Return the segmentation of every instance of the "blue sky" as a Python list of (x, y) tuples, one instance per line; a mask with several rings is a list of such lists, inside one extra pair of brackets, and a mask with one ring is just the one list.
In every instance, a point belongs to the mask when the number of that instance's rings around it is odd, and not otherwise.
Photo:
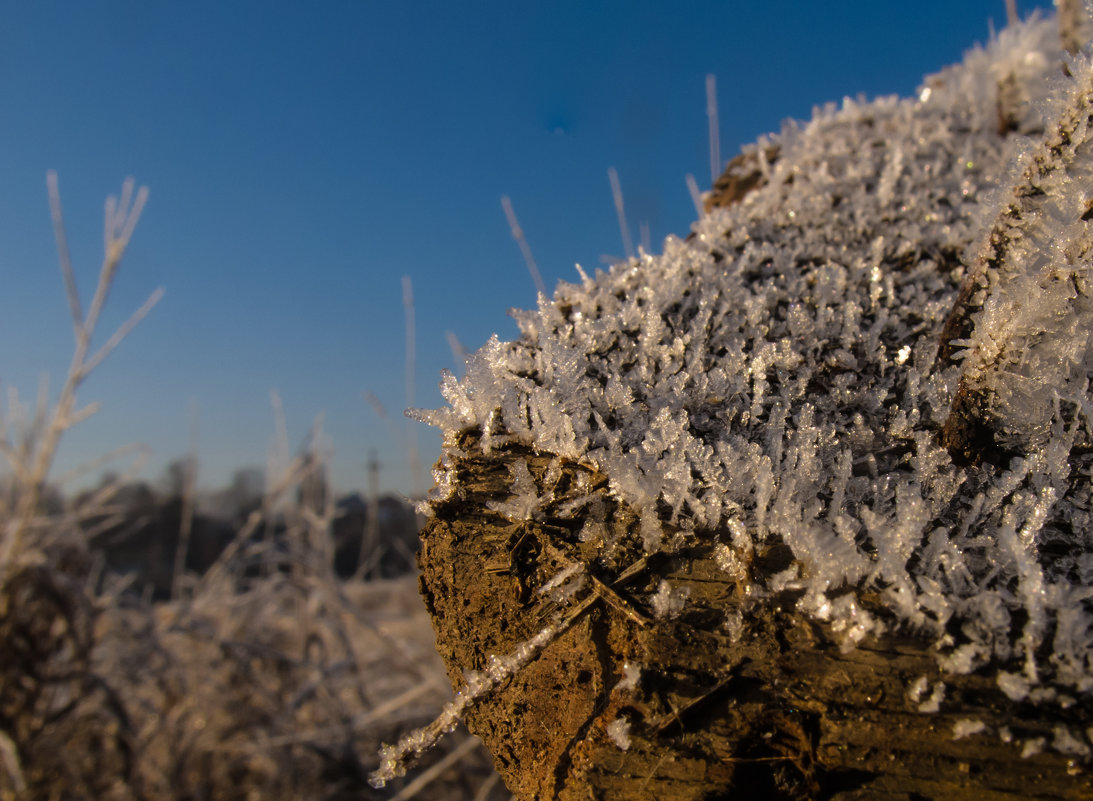
[[(238, 467), (262, 463), (274, 428), (268, 392), (279, 390), (294, 443), (321, 411), (334, 448), (332, 476), (339, 491), (363, 487), (369, 449), (377, 450), (384, 490), (408, 492), (412, 486), (405, 450), (402, 276), (413, 280), (417, 326), (416, 403), (437, 407), (439, 371), (456, 368), (446, 331), (473, 351), (493, 333), (510, 339), (516, 331), (505, 310), (535, 304), (535, 290), (501, 210), (500, 197), (509, 194), (548, 288), (623, 252), (606, 170), (617, 167), (633, 237), (646, 221), (655, 252), (666, 234), (685, 234), (695, 214), (683, 177), (689, 172), (709, 186), (705, 74), (717, 75), (722, 158), (789, 118), (808, 118), (814, 105), (848, 96), (912, 93), (923, 76), (952, 62), (1006, 19), (1003, 0), (808, 3), (500, 2), (168, 2), (31, 3), (2, 0), (0, 32), (0, 388), (32, 396), (44, 371), (58, 388), (71, 355), (72, 337), (49, 221), (45, 172), (57, 170), (81, 290), (90, 294), (101, 257), (103, 200), (131, 174), (152, 193), (110, 300), (100, 341), (159, 285), (167, 289), (160, 306), (82, 388), (80, 400), (102, 402), (103, 410), (68, 435), (56, 466), (62, 471), (127, 442), (145, 442), (153, 451), (144, 476), (152, 480), (188, 448), (190, 408), (197, 407), (200, 484), (218, 486)], [(439, 455), (439, 434), (417, 426), (425, 468)], [(389, 411), (384, 420), (361, 397), (370, 390)], [(1021, 1), (1021, 15), (1051, 4)]]

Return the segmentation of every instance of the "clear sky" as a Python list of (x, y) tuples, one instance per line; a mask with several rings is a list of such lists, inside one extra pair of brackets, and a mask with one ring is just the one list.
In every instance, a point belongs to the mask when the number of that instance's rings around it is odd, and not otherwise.
[[(413, 487), (406, 457), (402, 276), (413, 281), (417, 327), (416, 405), (438, 407), (440, 370), (457, 369), (445, 332), (475, 350), (494, 332), (507, 339), (517, 331), (505, 311), (535, 304), (535, 290), (499, 204), (509, 194), (548, 287), (623, 251), (606, 170), (617, 168), (633, 235), (647, 222), (654, 252), (667, 234), (686, 234), (695, 214), (683, 177), (710, 184), (704, 75), (717, 75), (723, 160), (788, 117), (808, 118), (814, 105), (848, 96), (912, 93), (924, 75), (952, 62), (1006, 21), (1004, 0), (793, 2), (371, 2), (21, 2), (0, 0), (0, 388), (32, 396), (44, 371), (59, 388), (73, 340), (50, 225), (44, 176), (57, 170), (80, 287), (89, 295), (101, 257), (103, 200), (131, 174), (152, 193), (107, 307), (105, 327), (119, 324), (158, 285), (167, 288), (164, 301), (84, 386), (79, 399), (102, 402), (103, 410), (68, 435), (57, 466), (63, 470), (127, 442), (146, 442), (153, 452), (144, 475), (151, 480), (188, 449), (190, 408), (197, 408), (200, 484), (221, 485), (236, 467), (263, 464), (273, 429), (269, 390), (280, 390), (292, 442), (299, 442), (320, 411), (334, 448), (331, 474), (340, 492), (363, 487), (369, 449), (380, 457), (383, 489), (406, 493)], [(426, 470), (439, 453), (438, 433), (417, 425)], [(372, 391), (389, 413), (383, 420), (361, 395)], [(1019, 0), (1021, 15), (1052, 4)]]

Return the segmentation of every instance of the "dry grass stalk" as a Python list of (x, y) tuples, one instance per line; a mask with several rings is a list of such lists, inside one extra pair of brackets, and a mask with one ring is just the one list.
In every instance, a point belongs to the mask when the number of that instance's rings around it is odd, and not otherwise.
[[(361, 798), (380, 743), (434, 717), (450, 692), (412, 579), (351, 586), (337, 582), (330, 551), (331, 493), (321, 492), (325, 455), (320, 420), (295, 456), (290, 453), (284, 420), (274, 396), (277, 437), (270, 482), (261, 508), (249, 517), (214, 567), (202, 577), (175, 575), (176, 595), (167, 603), (154, 605), (128, 594), (126, 579), (105, 574), (88, 546), (89, 527), (115, 525), (125, 512), (114, 503), (124, 478), (104, 485), (78, 508), (49, 508), (46, 483), (61, 434), (96, 408), (76, 406), (76, 391), (88, 374), (133, 328), (162, 294), (157, 291), (97, 352), (90, 349), (92, 335), (147, 194), (127, 182), (119, 199), (107, 202), (104, 257), (96, 290), (85, 315), (70, 262), (55, 177), (50, 176), (50, 196), (61, 266), (75, 333), (74, 355), (56, 406), (50, 407), (44, 382), (31, 410), (11, 391), (10, 412), (0, 416), (0, 449), (12, 475), (0, 494), (0, 727), (0, 800), (83, 798), (124, 799)], [(403, 790), (403, 797), (489, 797), (497, 783), (482, 750), (465, 744), (425, 781)], [(192, 493), (194, 464), (191, 456), (185, 491)]]

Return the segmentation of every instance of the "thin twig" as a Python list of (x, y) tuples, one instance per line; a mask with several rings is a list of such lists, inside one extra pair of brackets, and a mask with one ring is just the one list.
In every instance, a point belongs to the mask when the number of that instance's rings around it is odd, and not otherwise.
[(518, 221), (510, 199), (506, 194), (501, 197), (501, 203), (513, 237), (517, 242), (525, 261), (538, 295), (546, 297), (546, 289), (541, 275), (525, 237), (523, 230)]
[(634, 259), (634, 253), (631, 236), (626, 218), (621, 187), (616, 167), (609, 167), (608, 175), (618, 219), (624, 249), (627, 259)]
[(473, 801), (487, 801), (493, 791), (501, 781), (500, 775), (494, 772), (484, 781), (477, 791)]
[(722, 168), (720, 154), (720, 147), (719, 124), (716, 87), (716, 75), (707, 73), (706, 80), (707, 110), (709, 130), (711, 184), (715, 183), (720, 175)]
[(392, 801), (407, 801), (415, 796), (439, 777), (443, 772), (463, 759), (480, 745), (479, 737), (471, 736), (465, 740), (442, 759), (420, 774), (393, 797)]
[(700, 220), (705, 214), (705, 210), (700, 191), (694, 175), (690, 173), (686, 173), (685, 179), (690, 197), (694, 206), (697, 217)]
[(185, 572), (185, 565), (192, 534), (194, 510), (196, 502), (197, 445), (198, 437), (198, 417), (196, 401), (192, 401), (190, 411), (190, 432), (189, 453), (184, 465), (182, 502), (179, 527), (179, 535), (173, 565), (171, 597), (175, 598), (179, 597)]
[(47, 185), (51, 214), (61, 270), (65, 285), (74, 331), (78, 335), (83, 326), (83, 316), (64, 225), (62, 208), (56, 172), (51, 170), (47, 174)]
[[(76, 337), (76, 343), (64, 385), (51, 415), (45, 413), (41, 402), (31, 429), (21, 432), (20, 443), (15, 450), (22, 462), (18, 505), (2, 543), (3, 549), (0, 577), (5, 579), (25, 545), (26, 534), (36, 513), (61, 435), (77, 421), (88, 414), (84, 409), (74, 413), (77, 389), (90, 372), (132, 329), (158, 299), (157, 293), (112, 337), (91, 362), (87, 361), (89, 343), (124, 252), (147, 198), (147, 190), (142, 187), (138, 192), (133, 208), (127, 211), (124, 207), (115, 213), (115, 201), (109, 200), (107, 208), (105, 253), (93, 299), (86, 318), (82, 317), (64, 229), (56, 175), (52, 172), (46, 175), (62, 270)], [(132, 192), (131, 185), (128, 190), (123, 188), (123, 196), (127, 201)], [(5, 454), (11, 460), (11, 449)]]
[(148, 314), (157, 303), (161, 300), (165, 293), (165, 289), (161, 287), (156, 289), (122, 326), (120, 326), (105, 344), (83, 365), (82, 370), (85, 375), (92, 371), (115, 349)]

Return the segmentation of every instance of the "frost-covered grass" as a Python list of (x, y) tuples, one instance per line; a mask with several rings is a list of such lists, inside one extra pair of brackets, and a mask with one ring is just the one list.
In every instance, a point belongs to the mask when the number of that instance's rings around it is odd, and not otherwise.
[(365, 784), (380, 743), (433, 718), (451, 693), (413, 579), (342, 585), (332, 571), (331, 505), (294, 499), (313, 473), (324, 468), (318, 430), (294, 456), (281, 435), (280, 469), (272, 474), (263, 504), (241, 527), (235, 540), (206, 575), (178, 577), (171, 601), (153, 606), (126, 593), (124, 577), (106, 575), (88, 544), (88, 521), (117, 522), (111, 501), (124, 476), (76, 506), (53, 504), (45, 493), (62, 433), (95, 411), (77, 404), (78, 386), (153, 305), (158, 293), (97, 352), (90, 349), (96, 325), (146, 196), (127, 183), (120, 199), (107, 202), (106, 253), (93, 298), (85, 313), (68, 258), (55, 178), (50, 177), (54, 219), (76, 342), (71, 368), (54, 403), (44, 385), (36, 405), (29, 410), (12, 394), (8, 410), (0, 415), (0, 450), (7, 464), (0, 503), (0, 800), (80, 798), (111, 799), (479, 798), (485, 801), (503, 791), (476, 739), (465, 736), (411, 783), (379, 795)]
[[(792, 568), (753, 590), (754, 603), (776, 589), (800, 589), (799, 608), (842, 634), (847, 648), (884, 631), (911, 631), (933, 643), (942, 671), (993, 670), (1007, 695), (1064, 708), (1093, 692), (1093, 545), (1089, 338), (1093, 66), (1088, 55), (1066, 56), (1054, 20), (1032, 20), (1003, 30), (985, 49), (970, 50), (963, 63), (926, 78), (917, 96), (831, 105), (744, 150), (746, 163), (761, 173), (761, 185), (733, 207), (715, 209), (696, 223), (687, 239), (668, 238), (663, 248), (560, 287), (535, 310), (516, 313), (522, 336), (511, 343), (494, 339), (469, 359), (465, 379), (443, 378), (447, 408), (419, 414), (447, 436), (433, 500), (440, 503), (457, 488), (458, 435), (474, 428), (485, 451), (513, 441), (595, 468), (610, 477), (612, 492), (642, 517), (636, 536), (648, 554), (692, 540), (718, 541), (743, 561), (760, 545), (784, 541), (796, 557)], [(515, 519), (534, 519), (545, 503), (516, 466), (513, 497), (499, 510)], [(972, 414), (977, 447), (957, 449), (946, 437)], [(922, 691), (924, 713), (944, 702), (944, 683)], [(685, 531), (684, 540), (664, 541), (662, 523)], [(596, 509), (575, 506), (572, 515), (586, 520)], [(959, 398), (973, 394), (984, 400), (966, 409)], [(610, 563), (613, 544), (604, 540), (601, 558)], [(861, 603), (867, 593), (882, 600), (879, 608)]]

